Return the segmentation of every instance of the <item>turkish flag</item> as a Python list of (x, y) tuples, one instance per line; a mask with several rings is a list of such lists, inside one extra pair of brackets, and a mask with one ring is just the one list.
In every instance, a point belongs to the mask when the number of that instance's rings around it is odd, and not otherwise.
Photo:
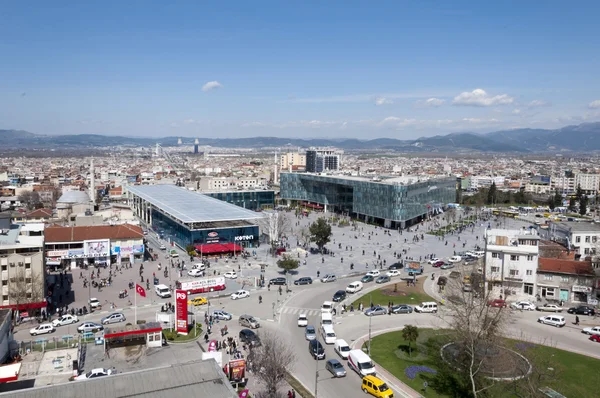
[(138, 284), (136, 284), (136, 291), (140, 296), (145, 297), (146, 297), (146, 292), (144, 288)]
[(239, 394), (239, 398), (244, 398), (248, 397), (249, 391), (250, 390), (246, 389), (242, 391)]

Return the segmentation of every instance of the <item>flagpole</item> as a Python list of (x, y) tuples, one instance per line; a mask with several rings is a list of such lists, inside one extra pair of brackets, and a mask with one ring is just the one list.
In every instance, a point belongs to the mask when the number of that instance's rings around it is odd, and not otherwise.
[(134, 296), (135, 296), (134, 301), (134, 311), (135, 325), (137, 325), (137, 294), (138, 296), (137, 286), (136, 289)]

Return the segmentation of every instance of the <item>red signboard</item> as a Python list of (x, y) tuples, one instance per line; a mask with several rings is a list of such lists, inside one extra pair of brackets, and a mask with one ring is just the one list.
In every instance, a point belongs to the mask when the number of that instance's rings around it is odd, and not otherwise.
[(188, 334), (188, 323), (187, 300), (187, 292), (184, 290), (176, 290), (175, 294), (176, 300), (176, 329), (179, 334)]

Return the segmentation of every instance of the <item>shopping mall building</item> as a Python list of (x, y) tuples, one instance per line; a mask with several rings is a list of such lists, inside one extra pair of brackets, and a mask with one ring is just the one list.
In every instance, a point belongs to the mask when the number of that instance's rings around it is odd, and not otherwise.
[(289, 203), (293, 201), (308, 204), (319, 204), (326, 211), (348, 214), (353, 217), (394, 229), (407, 227), (416, 224), (431, 214), (436, 214), (441, 211), (450, 203), (456, 202), (456, 177), (422, 177), (412, 176), (371, 178), (335, 175), (300, 173), (280, 173), (280, 197)]

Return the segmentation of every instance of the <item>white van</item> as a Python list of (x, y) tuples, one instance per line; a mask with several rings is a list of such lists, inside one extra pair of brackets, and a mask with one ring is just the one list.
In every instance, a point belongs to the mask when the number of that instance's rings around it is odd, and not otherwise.
[(420, 313), (437, 313), (438, 309), (437, 303), (435, 302), (424, 302), (419, 305), (415, 306), (414, 311)]
[(320, 329), (321, 335), (326, 345), (327, 344), (334, 344), (337, 338), (334, 330), (332, 326), (330, 325), (322, 325)]
[(167, 286), (163, 284), (160, 284), (155, 286), (155, 292), (158, 296), (162, 298), (166, 298), (171, 297), (171, 292)]
[(334, 351), (344, 359), (347, 359), (351, 350), (350, 347), (345, 340), (341, 339), (337, 339), (334, 346)]
[(357, 349), (351, 350), (348, 354), (348, 366), (355, 371), (361, 376), (376, 375), (375, 367), (372, 361), (368, 355), (361, 350)]
[(329, 313), (323, 312), (321, 315), (321, 324), (324, 325), (333, 325), (333, 317), (331, 313)]
[(324, 313), (331, 313), (333, 309), (333, 302), (329, 301), (325, 301), (322, 306), (321, 308), (321, 312)]
[(348, 293), (355, 293), (360, 291), (361, 289), (362, 291), (363, 286), (362, 282), (358, 281), (356, 281), (351, 283), (347, 286), (346, 291)]

